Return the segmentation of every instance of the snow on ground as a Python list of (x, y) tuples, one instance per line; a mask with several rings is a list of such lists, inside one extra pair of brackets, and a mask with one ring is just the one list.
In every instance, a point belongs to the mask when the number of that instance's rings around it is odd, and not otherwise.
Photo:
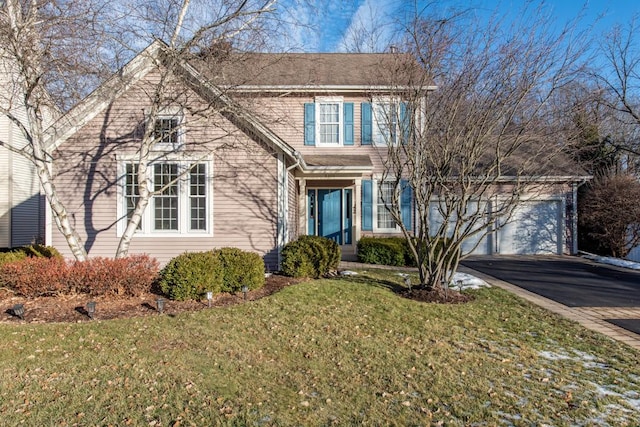
[[(474, 290), (482, 288), (487, 288), (491, 287), (487, 282), (472, 275), (466, 273), (456, 272), (453, 277), (451, 282), (449, 285), (450, 288), (462, 291), (463, 290)], [(409, 275), (405, 273), (396, 273), (402, 277), (406, 277)]]
[(611, 257), (608, 257), (590, 254), (586, 254), (584, 257), (599, 263), (602, 263), (636, 270), (640, 270), (640, 263)]

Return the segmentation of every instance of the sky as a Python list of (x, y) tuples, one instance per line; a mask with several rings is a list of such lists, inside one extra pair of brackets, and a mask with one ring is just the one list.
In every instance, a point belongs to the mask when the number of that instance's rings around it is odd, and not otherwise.
[[(354, 34), (363, 34), (358, 29), (376, 27), (376, 33), (382, 36), (389, 35), (393, 28), (389, 21), (400, 22), (414, 11), (426, 7), (445, 13), (448, 8), (459, 7), (471, 9), (480, 16), (488, 16), (495, 10), (508, 14), (516, 14), (524, 4), (525, 0), (342, 0), (284, 0), (281, 4), (294, 19), (307, 25), (291, 31), (290, 37), (297, 50), (312, 52), (329, 52), (344, 51), (346, 46), (352, 46)], [(545, 5), (560, 26), (581, 15), (580, 26), (584, 28), (591, 28), (596, 34), (603, 33), (617, 24), (625, 24), (636, 14), (640, 14), (640, 0), (635, 0), (546, 0)], [(374, 50), (382, 50), (385, 46), (375, 40), (369, 40), (364, 43)]]

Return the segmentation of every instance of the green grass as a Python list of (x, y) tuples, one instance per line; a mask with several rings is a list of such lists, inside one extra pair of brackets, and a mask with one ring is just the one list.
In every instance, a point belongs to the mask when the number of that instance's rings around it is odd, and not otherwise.
[(389, 288), (402, 280), (391, 272), (371, 270), (351, 279), (322, 280), (295, 285), (264, 299), (232, 307), (212, 309), (173, 317), (163, 316), (72, 324), (0, 324), (0, 417), (3, 425), (354, 425), (600, 425), (640, 425), (640, 353), (533, 306), (499, 289), (477, 290), (474, 302), (461, 305), (442, 305), (418, 303), (397, 297)]

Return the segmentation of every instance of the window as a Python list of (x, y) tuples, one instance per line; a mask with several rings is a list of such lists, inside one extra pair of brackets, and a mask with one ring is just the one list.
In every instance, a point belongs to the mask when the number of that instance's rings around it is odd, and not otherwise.
[(373, 112), (374, 120), (373, 133), (374, 143), (377, 145), (394, 145), (398, 143), (399, 112), (398, 103), (392, 102), (387, 100), (373, 103)]
[(316, 108), (317, 138), (318, 146), (327, 145), (332, 145), (336, 146), (342, 144), (343, 140), (343, 105), (342, 98), (332, 97), (325, 97), (323, 98), (316, 98)]
[(400, 108), (401, 104), (397, 102), (387, 99), (374, 100), (373, 107), (373, 140), (375, 144), (384, 146), (397, 144), (398, 140), (399, 127), (401, 114)]
[(385, 205), (386, 200), (387, 205), (391, 205), (394, 197), (395, 184), (391, 182), (378, 182), (378, 187), (377, 214), (376, 216), (377, 220), (377, 229), (396, 230), (397, 224), (392, 217), (390, 212)]
[(164, 110), (156, 117), (153, 123), (154, 128), (153, 130), (154, 148), (162, 150), (175, 151), (180, 150), (184, 144), (184, 119), (180, 110), (176, 108), (169, 108), (171, 109)]
[[(193, 233), (211, 235), (211, 182), (208, 172), (211, 162), (167, 161), (154, 163), (148, 168), (150, 188), (153, 192), (143, 216), (138, 232), (144, 235)], [(139, 198), (139, 192), (137, 180), (138, 164), (131, 162), (126, 162), (123, 169), (121, 209), (119, 218), (123, 218), (118, 230), (123, 231), (126, 224), (124, 219), (129, 220)]]

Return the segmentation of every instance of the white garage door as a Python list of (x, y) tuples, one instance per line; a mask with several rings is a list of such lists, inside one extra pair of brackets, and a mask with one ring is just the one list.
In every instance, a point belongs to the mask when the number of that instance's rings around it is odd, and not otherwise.
[(522, 202), (515, 210), (510, 221), (497, 231), (498, 254), (562, 254), (561, 207), (561, 202), (557, 200), (537, 200)]
[[(487, 213), (487, 220), (481, 220), (471, 229), (478, 232), (465, 239), (462, 245), (462, 250), (463, 254), (484, 255), (491, 254), (490, 239), (486, 232), (488, 217)], [(430, 228), (432, 233), (439, 229), (444, 221), (442, 214), (438, 211), (438, 202), (431, 202), (429, 208), (429, 212)], [(472, 216), (479, 211), (487, 212), (487, 202), (470, 202), (468, 206), (469, 211), (468, 215)], [(447, 234), (450, 237), (456, 220), (455, 215), (450, 221)]]

